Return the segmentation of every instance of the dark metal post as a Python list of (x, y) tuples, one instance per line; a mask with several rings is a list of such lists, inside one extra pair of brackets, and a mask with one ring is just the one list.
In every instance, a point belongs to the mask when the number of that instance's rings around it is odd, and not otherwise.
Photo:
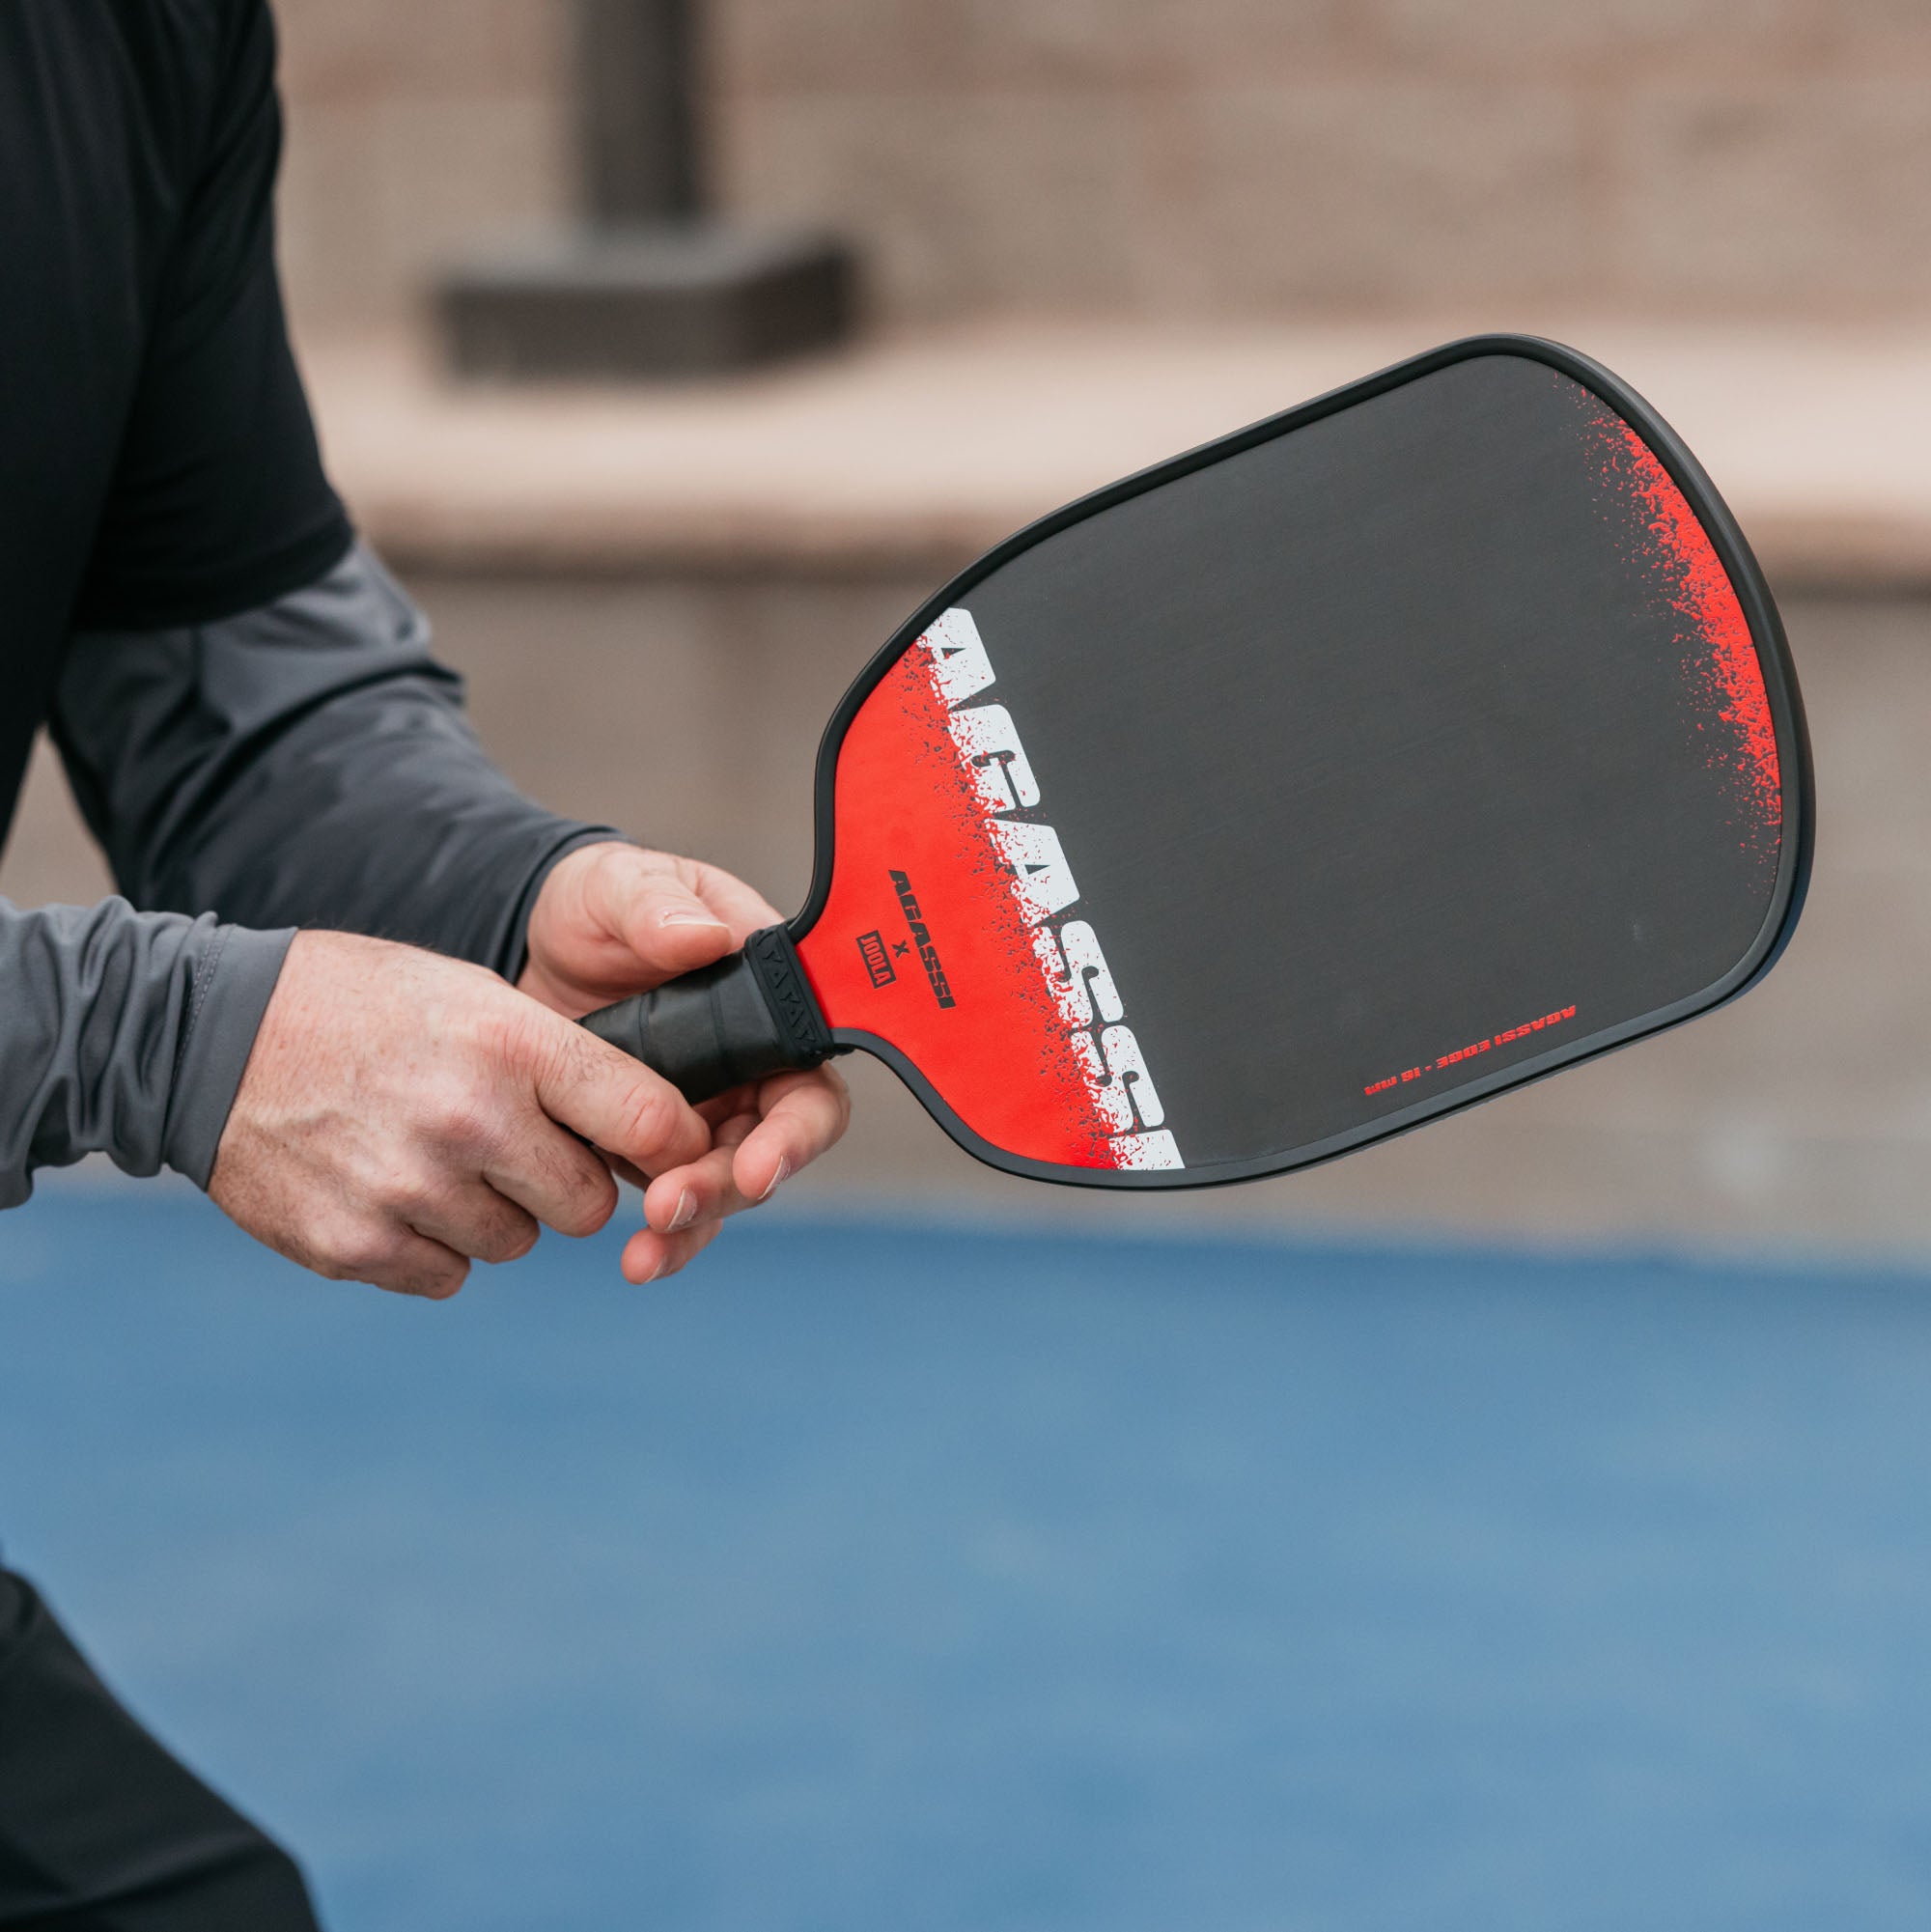
[(452, 359), (461, 374), (516, 378), (614, 378), (720, 373), (832, 343), (849, 332), (854, 304), (854, 265), (845, 244), (821, 234), (748, 227), (710, 217), (702, 189), (698, 0), (577, 0), (579, 158), (583, 221), (450, 275), (440, 289), (440, 309)]
[(577, 80), (581, 109), (580, 163), (587, 211), (593, 222), (619, 224), (692, 220), (700, 213), (699, 133), (695, 108), (697, 82), (690, 0), (581, 0)]

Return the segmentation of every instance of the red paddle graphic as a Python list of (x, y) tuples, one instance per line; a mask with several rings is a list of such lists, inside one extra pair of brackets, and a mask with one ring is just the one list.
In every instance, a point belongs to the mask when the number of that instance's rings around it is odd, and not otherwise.
[[(1077, 916), (1053, 923), (1078, 907), (1077, 879), (1057, 833), (1046, 820), (1017, 817), (1020, 808), (1050, 806), (1007, 709), (997, 703), (996, 674), (968, 611), (947, 609), (880, 681), (853, 722), (839, 755), (838, 867), (826, 906), (798, 950), (820, 1009), (888, 1043), (918, 1068), (952, 1113), (982, 1138), (1036, 1161), (1088, 1168), (1174, 1169), (1184, 1164), (1093, 926)], [(896, 978), (882, 988), (865, 942), (866, 934), (889, 935)]]

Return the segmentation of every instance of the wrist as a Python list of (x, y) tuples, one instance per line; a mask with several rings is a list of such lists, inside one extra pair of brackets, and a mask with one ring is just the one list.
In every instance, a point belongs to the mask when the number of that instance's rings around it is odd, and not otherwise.
[(196, 975), (190, 994), (190, 1009), (170, 1089), (162, 1149), (164, 1163), (206, 1189), (210, 1183), (221, 1138), (295, 934), (292, 930), (265, 933), (238, 927), (223, 927)]

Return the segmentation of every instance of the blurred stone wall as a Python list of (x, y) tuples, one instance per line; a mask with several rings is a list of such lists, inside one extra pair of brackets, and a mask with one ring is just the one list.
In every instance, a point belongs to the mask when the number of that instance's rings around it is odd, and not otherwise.
[(439, 264), (494, 234), (541, 221), (566, 207), (569, 195), (568, 9), (563, 0), (271, 0), (281, 29), (281, 73), (288, 122), (281, 197), (281, 246), (284, 270), (297, 328), (359, 326), (391, 322), (412, 312)]
[[(1867, 315), (1931, 310), (1931, 5), (1925, 0), (710, 0), (713, 171), (730, 207), (834, 222), (869, 243), (876, 296), (887, 315), (925, 318), (999, 307), (1171, 316), (1379, 312), (1497, 300), (1700, 314)], [(281, 0), (293, 130), (285, 196), (288, 271), (306, 322), (367, 322), (405, 313), (436, 259), (568, 206), (568, 0)]]

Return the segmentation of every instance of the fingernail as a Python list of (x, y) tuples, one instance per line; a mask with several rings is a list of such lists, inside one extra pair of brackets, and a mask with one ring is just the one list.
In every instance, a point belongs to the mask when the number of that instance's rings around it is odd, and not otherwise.
[(759, 1197), (760, 1201), (768, 1200), (788, 1176), (791, 1170), (791, 1166), (788, 1157), (781, 1157), (778, 1166), (771, 1180)]
[(675, 1212), (665, 1229), (666, 1233), (674, 1233), (686, 1227), (697, 1217), (697, 1201), (692, 1191), (686, 1189), (681, 1191)]
[(705, 926), (724, 930), (724, 921), (698, 908), (672, 907), (659, 915), (659, 926), (665, 928), (687, 926)]

